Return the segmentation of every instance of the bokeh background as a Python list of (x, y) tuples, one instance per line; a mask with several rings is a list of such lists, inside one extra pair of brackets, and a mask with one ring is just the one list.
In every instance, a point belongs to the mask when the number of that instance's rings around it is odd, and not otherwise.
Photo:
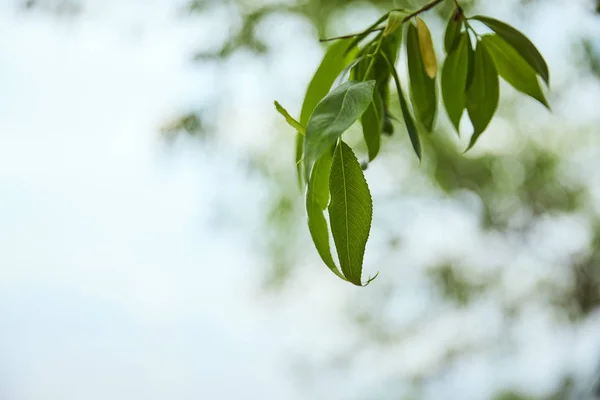
[[(425, 138), (424, 160), (418, 164), (400, 122), (366, 173), (374, 199), (374, 223), (365, 258), (365, 276), (379, 271), (379, 278), (363, 290), (341, 281), (322, 265), (310, 240), (294, 167), (294, 133), (272, 108), (275, 98), (297, 115), (308, 83), (325, 50), (318, 38), (361, 30), (392, 6), (417, 7), (426, 1), (273, 0), (0, 0), (0, 400), (158, 399), (441, 399), (548, 400), (596, 398), (600, 359), (600, 4), (587, 0), (461, 1), (469, 15), (480, 13), (507, 21), (530, 36), (550, 65), (552, 114), (503, 83), (499, 113), (474, 150), (461, 156), (470, 135), (467, 123), (458, 138), (441, 112), (435, 133)], [(441, 58), (443, 29), (452, 1), (425, 15)], [(362, 159), (366, 152), (355, 128), (347, 135)]]

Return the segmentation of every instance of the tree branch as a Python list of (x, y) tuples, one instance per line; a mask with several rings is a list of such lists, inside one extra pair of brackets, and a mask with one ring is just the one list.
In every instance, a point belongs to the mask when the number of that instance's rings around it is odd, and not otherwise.
[(434, 0), (429, 3), (420, 8), (420, 9), (416, 10), (408, 15), (403, 19), (403, 23), (418, 15), (427, 11), (443, 2), (445, 0)]

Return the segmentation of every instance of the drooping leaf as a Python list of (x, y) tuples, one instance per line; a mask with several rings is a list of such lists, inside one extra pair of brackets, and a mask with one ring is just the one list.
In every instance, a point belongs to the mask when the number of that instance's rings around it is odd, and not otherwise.
[(401, 26), (404, 21), (406, 14), (400, 11), (395, 10), (390, 12), (385, 30), (384, 29), (383, 36), (385, 37), (389, 35), (394, 33), (397, 29), (401, 27)]
[(499, 97), (499, 80), (497, 71), (493, 60), (484, 46), (479, 43), (475, 51), (474, 62), (474, 70), (473, 81), (467, 93), (467, 108), (474, 130), (467, 150), (473, 147), (479, 137), (487, 127), (493, 116), (498, 105)]
[(359, 163), (351, 148), (341, 140), (334, 153), (330, 177), (330, 183), (331, 201), (328, 208), (332, 232), (342, 272), (348, 281), (362, 287), (362, 267), (365, 250), (371, 227), (373, 204), (368, 186)]
[[(302, 107), (299, 121), (302, 126), (306, 126), (311, 115), (316, 106), (329, 91), (333, 83), (338, 75), (353, 58), (356, 51), (356, 46), (352, 44), (350, 39), (344, 39), (335, 42), (327, 50), (322, 60), (320, 65), (309, 83)], [(298, 178), (301, 185), (304, 181), (302, 163), (302, 159), (304, 151), (304, 138), (299, 134), (296, 138), (296, 163)]]
[(288, 124), (293, 128), (297, 130), (297, 132), (303, 135), (305, 134), (305, 128), (297, 121), (292, 117), (291, 116), (285, 108), (281, 106), (281, 104), (276, 101), (274, 103), (277, 111), (283, 116)]
[(530, 96), (538, 101), (548, 108), (550, 108), (540, 85), (535, 71), (520, 55), (517, 51), (498, 35), (494, 34), (482, 35), (481, 41), (491, 55), (500, 76), (516, 89)]
[(395, 84), (398, 95), (402, 113), (410, 140), (416, 155), (420, 161), (421, 157), (421, 149), (420, 140), (416, 126), (404, 95), (401, 86), (398, 74), (394, 66), (384, 54), (384, 58), (390, 67)]
[(474, 74), (474, 69), (475, 51), (473, 47), (473, 45), (470, 39), (467, 40), (468, 50), (468, 65), (467, 86), (467, 90), (469, 89), (472, 83)]
[(437, 73), (437, 62), (435, 52), (431, 35), (430, 31), (426, 24), (420, 17), (416, 17), (417, 25), (418, 41), (420, 49), (422, 59), (425, 70), (428, 76), (433, 79)]
[(442, 69), (441, 84), (443, 101), (449, 118), (458, 133), (461, 117), (466, 106), (466, 96), (467, 78), (469, 66), (469, 51), (467, 42), (469, 41), (468, 33), (464, 32), (460, 37), (458, 43), (448, 55), (445, 61)]
[(410, 91), (412, 103), (415, 110), (416, 117), (428, 132), (432, 131), (435, 119), (437, 106), (435, 78), (434, 80), (427, 74), (421, 53), (417, 29), (413, 24), (409, 24), (407, 34), (407, 46), (408, 68), (410, 80)]
[(380, 93), (375, 89), (371, 102), (361, 118), (361, 122), (363, 131), (363, 135), (367, 146), (369, 157), (369, 161), (373, 161), (378, 154), (380, 149), (381, 137), (383, 129), (383, 104)]
[(549, 86), (549, 70), (546, 62), (534, 44), (522, 33), (515, 28), (503, 22), (493, 18), (482, 16), (475, 16), (471, 18), (482, 22), (500, 36), (518, 52), (523, 58), (542, 78)]
[(328, 206), (330, 194), (329, 185), (330, 172), (332, 163), (332, 149), (329, 149), (315, 164), (314, 169), (309, 181), (306, 196), (306, 205), (309, 230), (315, 246), (322, 260), (329, 268), (333, 272), (339, 277), (345, 280), (335, 263), (331, 253), (329, 239), (329, 231), (327, 221), (324, 215), (324, 211)]
[(449, 54), (452, 50), (455, 45), (457, 45), (461, 35), (461, 30), (463, 26), (462, 14), (460, 10), (456, 9), (448, 21), (445, 33), (444, 40), (444, 45), (446, 53)]
[(343, 84), (334, 89), (320, 101), (311, 116), (307, 124), (304, 147), (304, 155), (305, 173), (307, 178), (314, 162), (320, 158), (326, 150), (335, 144), (338, 139), (353, 123), (359, 119), (371, 102), (375, 85), (374, 79), (363, 82), (356, 82), (350, 81)]

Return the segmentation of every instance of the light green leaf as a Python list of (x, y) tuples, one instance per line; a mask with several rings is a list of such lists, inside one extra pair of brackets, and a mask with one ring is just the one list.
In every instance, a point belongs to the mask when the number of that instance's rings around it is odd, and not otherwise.
[(384, 37), (394, 33), (398, 28), (400, 28), (403, 22), (406, 15), (405, 13), (396, 10), (390, 12), (385, 30), (384, 29), (383, 35)]
[[(307, 126), (308, 121), (313, 111), (319, 102), (329, 91), (336, 78), (348, 63), (353, 59), (357, 49), (350, 39), (344, 39), (335, 42), (327, 50), (317, 70), (308, 86), (302, 107), (299, 121), (302, 126)], [(302, 163), (302, 159), (304, 150), (304, 139), (299, 133), (296, 138), (296, 163), (298, 179), (301, 184), (304, 181)]]
[(368, 149), (369, 157), (369, 161), (373, 161), (379, 152), (380, 148), (382, 129), (383, 131), (383, 104), (380, 93), (374, 90), (371, 102), (361, 118), (361, 122), (363, 130), (363, 135)]
[(323, 261), (329, 268), (333, 272), (339, 277), (346, 280), (339, 270), (335, 263), (331, 254), (329, 239), (329, 229), (324, 214), (324, 210), (328, 207), (330, 193), (329, 186), (330, 173), (332, 162), (332, 149), (329, 149), (315, 164), (314, 169), (309, 181), (306, 197), (306, 206), (308, 218), (308, 224), (310, 233), (316, 248)]
[(437, 105), (435, 80), (429, 77), (426, 72), (421, 53), (417, 29), (413, 24), (409, 24), (407, 35), (407, 46), (408, 68), (410, 80), (410, 91), (412, 103), (415, 110), (416, 117), (428, 132), (432, 132), (436, 114)]
[(469, 65), (468, 32), (461, 34), (458, 43), (448, 55), (442, 69), (441, 84), (443, 101), (449, 118), (458, 133), (461, 117), (466, 106), (466, 90)]
[(327, 149), (334, 145), (341, 135), (355, 122), (359, 119), (371, 102), (375, 85), (374, 79), (363, 82), (357, 82), (349, 81), (337, 87), (321, 100), (315, 109), (307, 124), (304, 147), (304, 155), (305, 173), (308, 178), (313, 163), (321, 157)]
[(277, 111), (283, 116), (288, 124), (293, 128), (297, 130), (297, 132), (303, 135), (305, 134), (305, 128), (288, 113), (286, 109), (281, 106), (276, 100), (274, 103)]
[(335, 151), (331, 168), (330, 181), (331, 202), (328, 207), (332, 233), (337, 251), (342, 272), (348, 281), (359, 286), (363, 286), (361, 278), (364, 254), (371, 227), (373, 205), (369, 189), (358, 160), (348, 145), (341, 141)]
[(482, 35), (481, 42), (486, 48), (494, 60), (499, 75), (516, 89), (530, 96), (538, 101), (548, 108), (550, 107), (541, 88), (535, 71), (520, 55), (517, 51), (498, 35), (494, 34)]
[(452, 15), (449, 20), (446, 29), (444, 39), (444, 45), (446, 53), (449, 54), (453, 49), (457, 45), (461, 35), (461, 31), (463, 24), (462, 16), (460, 10), (457, 9)]
[(398, 74), (394, 66), (390, 61), (387, 56), (384, 55), (384, 59), (388, 64), (392, 72), (398, 95), (402, 113), (410, 140), (414, 150), (420, 161), (421, 157), (421, 148), (420, 141), (417, 128), (416, 127), (413, 118), (402, 90)]
[(533, 43), (523, 34), (515, 28), (499, 20), (483, 16), (475, 16), (471, 18), (482, 22), (500, 36), (518, 52), (523, 58), (544, 80), (549, 85), (549, 72), (547, 64), (543, 57)]
[(492, 118), (497, 108), (499, 99), (499, 80), (497, 71), (493, 60), (484, 46), (479, 43), (475, 51), (474, 60), (474, 70), (473, 81), (467, 93), (467, 107), (468, 113), (474, 128), (474, 132), (472, 136), (468, 147), (466, 151), (473, 147), (480, 135), (484, 132)]
[(427, 74), (431, 79), (435, 78), (437, 71), (437, 61), (430, 31), (426, 24), (420, 17), (416, 17), (417, 25), (418, 41), (420, 49), (421, 55), (422, 60)]

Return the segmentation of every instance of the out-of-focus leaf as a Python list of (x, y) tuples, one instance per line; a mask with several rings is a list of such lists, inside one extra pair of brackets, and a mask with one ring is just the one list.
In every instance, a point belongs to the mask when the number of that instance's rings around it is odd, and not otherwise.
[(329, 239), (329, 229), (324, 215), (324, 211), (328, 206), (330, 194), (329, 185), (330, 172), (332, 163), (332, 149), (329, 149), (315, 164), (314, 169), (309, 181), (306, 196), (306, 205), (309, 230), (315, 246), (322, 260), (329, 268), (333, 272), (339, 277), (345, 280), (335, 263), (331, 253)]
[(389, 35), (394, 33), (398, 28), (400, 28), (405, 18), (406, 14), (400, 11), (394, 11), (390, 12), (385, 30), (384, 29), (383, 36), (385, 37)]
[(374, 91), (373, 94), (372, 100), (368, 107), (361, 118), (361, 122), (363, 130), (363, 135), (368, 149), (369, 161), (373, 161), (379, 152), (380, 148), (382, 129), (383, 131), (383, 103), (381, 99), (381, 96), (378, 91)]
[(452, 50), (454, 46), (458, 44), (463, 23), (460, 10), (456, 9), (448, 21), (445, 33), (444, 40), (444, 45), (446, 53), (449, 54)]
[(313, 112), (307, 124), (304, 147), (304, 157), (305, 173), (308, 178), (313, 163), (321, 157), (327, 149), (334, 145), (338, 139), (353, 123), (359, 119), (371, 102), (375, 85), (374, 79), (363, 82), (357, 82), (349, 81), (337, 87), (321, 100)]
[(450, 120), (455, 128), (458, 133), (461, 117), (466, 106), (466, 91), (469, 62), (469, 52), (467, 43), (469, 40), (468, 33), (464, 32), (461, 36), (456, 46), (451, 50), (446, 59), (443, 66), (441, 80), (442, 96), (446, 110)]
[(530, 96), (538, 101), (548, 108), (550, 107), (540, 86), (535, 70), (522, 58), (518, 52), (501, 37), (495, 34), (482, 35), (481, 42), (486, 48), (494, 60), (499, 75), (516, 89)]
[(518, 52), (523, 58), (544, 80), (549, 85), (549, 70), (546, 62), (534, 44), (522, 33), (515, 28), (503, 22), (493, 18), (482, 16), (475, 16), (471, 18), (482, 22), (500, 36)]
[(473, 125), (474, 131), (467, 150), (473, 147), (480, 135), (484, 132), (492, 118), (497, 108), (499, 99), (499, 80), (497, 71), (493, 60), (484, 46), (480, 42), (475, 50), (474, 63), (474, 70), (473, 81), (467, 93), (467, 108), (469, 116)]
[(342, 272), (348, 281), (359, 286), (363, 285), (361, 278), (364, 254), (371, 227), (373, 204), (368, 186), (359, 163), (351, 148), (341, 140), (334, 153), (330, 177), (330, 183), (331, 201), (328, 208), (332, 232)]
[(424, 66), (428, 76), (433, 79), (437, 73), (437, 62), (435, 52), (431, 35), (430, 31), (426, 24), (421, 18), (417, 17), (416, 19), (417, 23), (417, 27), (418, 39), (421, 55), (423, 62)]
[(437, 106), (435, 79), (432, 79), (426, 72), (426, 68), (423, 62), (417, 29), (413, 24), (408, 25), (407, 40), (407, 46), (408, 68), (410, 80), (410, 91), (412, 103), (415, 110), (416, 117), (428, 132), (432, 131), (435, 119)]
[[(356, 52), (356, 46), (351, 44), (351, 40), (347, 39), (343, 39), (335, 42), (327, 50), (322, 60), (320, 65), (309, 83), (302, 107), (299, 121), (302, 126), (307, 126), (308, 121), (313, 111), (319, 102), (329, 91), (336, 78), (348, 63), (353, 59)], [(298, 178), (301, 185), (307, 177), (303, 177), (302, 158), (304, 150), (304, 138), (298, 133), (296, 140), (296, 163)]]
[(305, 134), (305, 128), (297, 121), (292, 117), (291, 116), (285, 108), (281, 106), (281, 104), (276, 101), (274, 103), (277, 111), (283, 116), (288, 124), (293, 128), (297, 130), (297, 132), (303, 135)]
[(411, 113), (401, 87), (399, 77), (395, 68), (388, 58), (384, 54), (384, 58), (390, 67), (395, 84), (398, 95), (402, 113), (410, 140), (416, 155), (420, 161), (421, 157), (421, 148), (420, 141), (417, 129)]

